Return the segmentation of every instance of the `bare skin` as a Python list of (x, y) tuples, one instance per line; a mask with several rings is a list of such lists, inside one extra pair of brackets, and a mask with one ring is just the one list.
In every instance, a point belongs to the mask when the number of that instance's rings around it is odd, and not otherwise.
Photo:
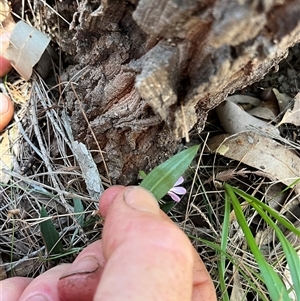
[(138, 300), (191, 301), (217, 301), (213, 283), (203, 263), (185, 234), (162, 212), (153, 196), (145, 190), (139, 187), (131, 187), (115, 186), (105, 191), (100, 202), (100, 213), (105, 219), (102, 239), (91, 244), (83, 250), (72, 264), (64, 264), (51, 269), (34, 279), (15, 277), (0, 282), (0, 301), (67, 301), (71, 300), (100, 301), (133, 301)]

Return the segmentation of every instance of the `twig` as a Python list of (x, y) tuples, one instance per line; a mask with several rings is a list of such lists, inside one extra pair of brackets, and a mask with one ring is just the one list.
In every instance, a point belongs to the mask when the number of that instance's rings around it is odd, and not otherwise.
[[(34, 131), (39, 144), (40, 149), (42, 154), (43, 154), (43, 159), (46, 167), (49, 173), (55, 189), (59, 196), (61, 201), (61, 205), (63, 205), (69, 214), (70, 213), (72, 212), (72, 208), (67, 202), (64, 197), (64, 193), (63, 192), (60, 188), (60, 186), (55, 176), (54, 177), (52, 166), (49, 159), (49, 155), (44, 145), (43, 140), (41, 136), (40, 130), (36, 113), (36, 108), (37, 104), (36, 93), (32, 93), (31, 100), (32, 118)], [(87, 242), (87, 238), (86, 235), (79, 224), (75, 217), (71, 215), (71, 217), (73, 221), (77, 226), (84, 241), (85, 242)], [(34, 92), (35, 92), (37, 88), (37, 84), (35, 81), (33, 84), (33, 88)]]
[[(185, 214), (185, 221), (187, 220), (189, 207), (190, 207), (192, 192), (193, 188), (195, 184), (196, 178), (197, 173), (198, 175), (198, 171), (200, 167), (201, 160), (204, 150), (206, 144), (209, 136), (209, 132), (206, 137), (202, 148), (201, 151), (197, 165), (194, 175), (192, 184), (191, 186), (192, 188), (188, 198), (187, 206)], [(184, 226), (185, 228), (185, 225)]]

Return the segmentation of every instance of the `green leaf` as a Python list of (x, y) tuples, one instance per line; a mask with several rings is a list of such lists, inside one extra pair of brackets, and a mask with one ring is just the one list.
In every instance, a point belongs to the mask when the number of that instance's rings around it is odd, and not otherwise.
[[(240, 259), (237, 259), (234, 254), (230, 255), (227, 251), (225, 253), (221, 248), (219, 242), (213, 242), (209, 240), (198, 237), (192, 236), (193, 235), (188, 235), (189, 238), (198, 241), (214, 250), (214, 251), (224, 255), (227, 260), (236, 267), (237, 270), (241, 275), (246, 282), (249, 290), (249, 292), (251, 288), (258, 296), (257, 300), (266, 301), (271, 301), (266, 298), (266, 294), (257, 289), (257, 282), (263, 282), (262, 276), (256, 272), (255, 267), (248, 265), (241, 264)], [(223, 296), (218, 300), (222, 301), (226, 301), (227, 299), (224, 293)], [(218, 269), (221, 265), (221, 263), (219, 260)], [(229, 286), (227, 283), (227, 289)]]
[(291, 275), (295, 293), (297, 297), (297, 300), (300, 300), (300, 273), (299, 275), (300, 267), (300, 262), (299, 257), (295, 249), (286, 238), (280, 229), (266, 213), (268, 213), (280, 223), (288, 227), (290, 231), (295, 232), (299, 237), (299, 230), (292, 224), (273, 209), (268, 206), (256, 198), (232, 186), (233, 191), (244, 198), (260, 215), (270, 226), (275, 232), (278, 238), (279, 239), (285, 255)]
[[(84, 207), (82, 203), (81, 199), (75, 197), (73, 198), (74, 210), (75, 216), (77, 221), (82, 228), (84, 224)], [(83, 214), (78, 214), (78, 213), (82, 213)]]
[(139, 176), (142, 178), (140, 179), (144, 179), (148, 176), (147, 175), (142, 169), (140, 172), (139, 170)]
[(282, 247), (286, 258), (290, 272), (294, 289), (293, 289), (297, 297), (297, 300), (300, 300), (300, 273), (299, 275), (300, 267), (300, 262), (299, 257), (297, 253), (294, 248), (286, 238), (282, 232), (279, 228), (271, 219), (260, 207), (255, 204), (252, 204), (255, 209), (262, 217), (274, 230), (277, 236), (278, 237)]
[[(63, 246), (58, 233), (54, 225), (51, 220), (45, 220), (40, 223), (40, 227), (41, 233), (47, 249), (49, 255), (60, 254), (64, 253), (63, 252)], [(43, 206), (41, 209), (40, 215), (42, 219), (43, 218), (48, 217), (48, 213)]]
[(161, 204), (160, 207), (160, 208), (163, 212), (168, 213), (175, 205), (174, 201), (169, 201), (171, 202), (166, 202), (165, 204)]
[(255, 258), (258, 265), (265, 284), (268, 290), (271, 300), (276, 301), (280, 300), (285, 301), (290, 301), (290, 299), (286, 288), (279, 276), (268, 263), (260, 251), (252, 234), (242, 210), (241, 206), (234, 192), (233, 188), (229, 184), (224, 184), (225, 192), (231, 200), (237, 220), (242, 229), (244, 234), (247, 241), (248, 246), (250, 247), (251, 251)]
[(177, 154), (155, 168), (151, 171), (141, 183), (140, 185), (151, 192), (157, 200), (160, 200), (163, 196), (167, 194), (169, 190), (173, 187), (176, 182), (189, 166), (196, 154), (199, 148), (199, 145), (196, 145), (185, 150)]
[(220, 247), (222, 251), (220, 255), (220, 260), (218, 263), (218, 270), (219, 274), (220, 286), (223, 298), (222, 301), (229, 301), (230, 299), (227, 291), (228, 287), (226, 284), (225, 278), (226, 266), (226, 259), (227, 247), (229, 231), (230, 223), (229, 225), (230, 215), (230, 204), (231, 206), (230, 200), (227, 194), (225, 196), (225, 205), (224, 218), (222, 228), (221, 245)]
[(291, 222), (282, 215), (278, 213), (278, 212), (267, 205), (256, 198), (235, 187), (231, 187), (230, 185), (226, 184), (226, 185), (230, 186), (230, 187), (233, 191), (235, 193), (243, 198), (252, 205), (253, 202), (259, 204), (259, 206), (267, 212), (273, 217), (281, 224), (296, 235), (300, 236), (300, 230), (295, 227)]

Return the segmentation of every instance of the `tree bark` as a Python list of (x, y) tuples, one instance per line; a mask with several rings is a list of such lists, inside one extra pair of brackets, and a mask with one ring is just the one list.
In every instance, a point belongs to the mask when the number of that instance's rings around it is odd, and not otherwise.
[[(59, 12), (67, 18), (74, 12), (70, 28), (62, 28), (58, 42), (63, 50), (75, 59), (62, 76), (62, 82), (69, 81), (65, 95), (72, 123), (75, 138), (87, 144), (90, 150), (98, 150), (93, 134), (103, 152), (112, 182), (117, 183), (128, 184), (135, 181), (139, 170), (148, 171), (172, 155), (182, 137), (188, 138), (188, 132), (196, 123), (200, 131), (203, 127), (208, 112), (224, 100), (227, 95), (260, 79), (287, 54), (287, 49), (300, 41), (300, 9), (299, 0), (237, 0), (233, 1), (191, 0), (130, 0), (83, 0), (77, 8), (76, 2), (63, 1), (57, 3)], [(94, 158), (100, 169), (104, 171), (103, 164), (100, 154), (96, 152)], [(78, 103), (80, 102), (89, 121), (89, 128)]]

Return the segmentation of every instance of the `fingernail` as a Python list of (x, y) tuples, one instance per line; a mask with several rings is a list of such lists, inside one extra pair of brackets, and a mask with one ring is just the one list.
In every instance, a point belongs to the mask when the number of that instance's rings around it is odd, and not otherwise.
[(91, 273), (96, 272), (100, 267), (99, 263), (95, 257), (93, 256), (87, 256), (77, 261), (79, 262), (74, 262), (63, 276), (60, 277), (60, 279), (76, 274), (80, 274)]
[(49, 301), (47, 300), (49, 299), (44, 296), (39, 294), (37, 295), (35, 295), (30, 297), (25, 301)]
[(137, 186), (133, 186), (126, 189), (124, 193), (124, 201), (131, 207), (136, 210), (150, 212), (159, 215), (160, 211), (158, 203), (152, 194), (145, 189), (141, 187)]

